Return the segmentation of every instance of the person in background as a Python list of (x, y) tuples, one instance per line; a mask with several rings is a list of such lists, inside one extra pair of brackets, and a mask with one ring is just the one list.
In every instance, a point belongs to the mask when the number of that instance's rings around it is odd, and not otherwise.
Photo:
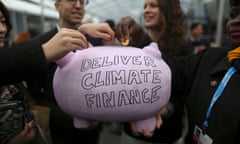
[[(229, 0), (230, 6), (230, 18), (227, 23), (226, 27), (229, 38), (229, 47), (213, 48), (208, 48), (194, 55), (192, 55), (186, 58), (179, 58), (165, 59), (172, 71), (172, 91), (178, 93), (177, 97), (181, 97), (185, 103), (188, 115), (188, 129), (186, 138), (184, 144), (200, 144), (198, 143), (206, 144), (240, 144), (240, 126), (239, 128), (240, 118), (239, 111), (240, 107), (239, 87), (240, 81), (239, 77), (240, 65), (240, 36), (239, 32), (240, 26), (240, 0)], [(148, 137), (153, 136), (150, 132), (146, 130), (142, 134)], [(132, 132), (137, 133), (134, 122), (132, 124)], [(162, 120), (161, 119), (157, 119), (158, 123)]]
[(18, 34), (14, 39), (12, 43), (13, 44), (23, 44), (28, 42), (31, 38), (31, 36), (29, 32), (27, 31), (22, 31), (18, 33)]
[(190, 28), (190, 38), (188, 40), (189, 47), (191, 52), (195, 54), (200, 51), (206, 49), (204, 48), (208, 48), (210, 45), (210, 41), (206, 38), (203, 37), (204, 29), (203, 25), (200, 23), (193, 23)]
[[(144, 25), (146, 29), (147, 34), (152, 40), (157, 43), (164, 57), (186, 56), (190, 54), (190, 53), (186, 47), (187, 44), (186, 41), (185, 29), (183, 25), (183, 13), (181, 9), (179, 0), (145, 0), (144, 5), (144, 10), (143, 14), (144, 20)], [(142, 136), (134, 135), (131, 130), (131, 127), (129, 123), (124, 123), (124, 132), (121, 139), (121, 144), (138, 144), (167, 143), (169, 144), (177, 142), (181, 142), (181, 137), (183, 136), (184, 122), (183, 124), (184, 112), (184, 106), (182, 100), (176, 97), (172, 97), (169, 102), (167, 106), (168, 110), (168, 114), (165, 114), (162, 118), (163, 124), (160, 129), (156, 129), (153, 133), (153, 137), (149, 138)], [(133, 18), (128, 17), (124, 17), (118, 22), (116, 29), (116, 34), (119, 40), (123, 42), (126, 37), (130, 37), (130, 44), (134, 46), (141, 47), (145, 44), (144, 40), (148, 37), (142, 36), (143, 30), (141, 30), (141, 27), (134, 27), (138, 25)], [(173, 93), (173, 95), (177, 95), (177, 93)], [(137, 44), (142, 42), (142, 44)]]
[[(30, 92), (34, 98), (36, 104), (50, 107), (51, 110), (50, 115), (50, 128), (51, 132), (52, 140), (54, 144), (61, 144), (74, 143), (77, 141), (84, 141), (89, 144), (98, 144), (99, 138), (102, 128), (100, 124), (92, 126), (91, 128), (85, 129), (79, 129), (74, 127), (73, 122), (73, 118), (64, 112), (58, 105), (54, 96), (52, 84), (53, 76), (57, 66), (56, 62), (48, 63), (48, 72), (44, 74), (44, 77), (35, 80), (27, 81), (27, 84)], [(47, 32), (34, 38), (29, 42), (39, 45), (46, 42), (62, 28), (76, 29), (79, 28), (85, 35), (88, 41), (93, 45), (95, 45), (95, 38), (100, 38), (110, 42), (115, 40), (114, 33), (108, 25), (109, 24), (103, 23), (99, 24), (99, 33), (96, 33), (96, 35), (89, 35), (94, 30), (90, 28), (84, 28), (84, 25), (91, 26), (96, 24), (92, 23), (80, 24), (84, 16), (85, 11), (84, 7), (88, 2), (88, 0), (56, 0), (55, 7), (59, 15), (59, 19), (58, 22), (54, 28)], [(110, 36), (106, 38), (104, 29), (107, 29), (112, 32)], [(91, 37), (93, 39), (88, 39)]]
[[(16, 143), (16, 139), (17, 140), (21, 143), (29, 143), (34, 140), (34, 138), (36, 134), (36, 129), (34, 124), (34, 120), (30, 112), (30, 109), (25, 105), (22, 103), (24, 102), (26, 97), (21, 92), (19, 87), (14, 83), (12, 84), (8, 84), (0, 87), (0, 110), (1, 115), (0, 120), (1, 118), (0, 127), (1, 125), (0, 133), (1, 137), (0, 138), (0, 143), (3, 144), (12, 143)], [(9, 37), (9, 34), (12, 28), (8, 11), (2, 2), (0, 2), (0, 38), (1, 36), (0, 47), (1, 49), (6, 48), (4, 49), (8, 48), (8, 44), (4, 41), (4, 39)], [(12, 105), (19, 108), (12, 108), (8, 105)], [(22, 119), (23, 115), (29, 119)], [(14, 114), (16, 115), (14, 120), (13, 118), (12, 120)], [(12, 126), (15, 122), (15, 126), (13, 128)], [(11, 125), (9, 126), (7, 128), (7, 125)], [(18, 103), (15, 102), (18, 101)], [(6, 58), (5, 61), (7, 60)], [(19, 109), (21, 108), (22, 110)]]

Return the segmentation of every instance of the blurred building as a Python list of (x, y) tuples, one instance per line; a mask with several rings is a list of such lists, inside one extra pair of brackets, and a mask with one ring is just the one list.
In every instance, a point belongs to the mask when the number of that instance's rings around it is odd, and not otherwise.
[[(30, 30), (36, 33), (41, 33), (46, 31), (52, 28), (56, 23), (58, 18), (58, 14), (55, 9), (54, 4), (55, 0), (2, 0), (3, 3), (9, 8), (12, 21), (14, 28), (12, 32), (13, 37), (21, 31), (26, 30)], [(89, 4), (85, 7), (86, 11), (86, 16), (83, 21), (88, 22), (90, 17), (93, 22), (102, 22), (108, 19), (113, 19), (116, 23), (121, 17), (128, 16), (132, 16), (137, 21), (141, 24), (143, 23), (143, 16), (142, 18), (144, 0), (90, 0)], [(180, 0), (184, 12), (185, 18), (186, 29), (189, 34), (189, 26), (194, 22), (202, 22), (205, 26), (205, 36), (211, 37), (217, 33), (217, 27), (219, 27), (219, 7), (221, 2), (227, 0)], [(222, 18), (223, 23), (221, 25), (225, 25), (228, 18), (228, 14), (229, 6), (226, 4), (224, 4), (224, 9), (225, 13), (223, 13)], [(220, 33), (224, 35), (225, 31), (225, 27), (222, 27), (223, 31)]]
[[(228, 1), (224, 0), (181, 0), (182, 7), (185, 14), (185, 21), (188, 35), (190, 32), (189, 28), (192, 23), (199, 22), (203, 24), (204, 24), (205, 34), (204, 32), (205, 37), (212, 39), (212, 41), (217, 41), (218, 45), (223, 45), (226, 41), (226, 31), (225, 26), (229, 17), (229, 10), (230, 8), (228, 4)], [(223, 5), (222, 9), (218, 9), (222, 6), (220, 5)], [(216, 38), (216, 35), (219, 36), (219, 39)], [(221, 21), (218, 20), (220, 19)]]
[(58, 15), (55, 9), (53, 0), (2, 0), (3, 3), (7, 6), (10, 11), (11, 20), (14, 28), (12, 31), (12, 37), (16, 36), (19, 32), (24, 30), (28, 31), (29, 30), (35, 33), (35, 34), (44, 32), (51, 28), (56, 22), (58, 17)]

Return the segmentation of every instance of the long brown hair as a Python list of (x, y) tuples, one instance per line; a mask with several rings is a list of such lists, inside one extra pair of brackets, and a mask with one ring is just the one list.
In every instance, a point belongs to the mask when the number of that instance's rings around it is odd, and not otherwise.
[(160, 18), (159, 25), (161, 26), (160, 30), (159, 35), (156, 42), (157, 42), (161, 50), (169, 55), (177, 55), (182, 52), (184, 47), (186, 43), (186, 38), (184, 24), (183, 12), (180, 5), (180, 1), (178, 0), (158, 0), (158, 6), (160, 10)]

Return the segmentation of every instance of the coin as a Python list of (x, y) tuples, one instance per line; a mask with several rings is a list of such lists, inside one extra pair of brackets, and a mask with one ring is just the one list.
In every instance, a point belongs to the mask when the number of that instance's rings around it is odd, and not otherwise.
[(129, 39), (125, 39), (125, 40), (121, 42), (121, 45), (125, 46), (129, 45), (130, 40)]

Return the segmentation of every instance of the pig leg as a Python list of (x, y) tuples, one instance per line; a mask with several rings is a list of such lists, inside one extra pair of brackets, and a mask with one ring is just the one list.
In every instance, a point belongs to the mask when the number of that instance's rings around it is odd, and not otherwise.
[(85, 119), (75, 118), (73, 119), (74, 125), (74, 127), (77, 128), (86, 128), (90, 126), (91, 124), (91, 122)]
[(147, 119), (146, 119), (138, 121), (136, 121), (136, 126), (139, 132), (142, 132), (143, 129), (147, 129), (152, 132), (152, 130), (153, 132), (156, 126), (156, 117), (155, 116)]

